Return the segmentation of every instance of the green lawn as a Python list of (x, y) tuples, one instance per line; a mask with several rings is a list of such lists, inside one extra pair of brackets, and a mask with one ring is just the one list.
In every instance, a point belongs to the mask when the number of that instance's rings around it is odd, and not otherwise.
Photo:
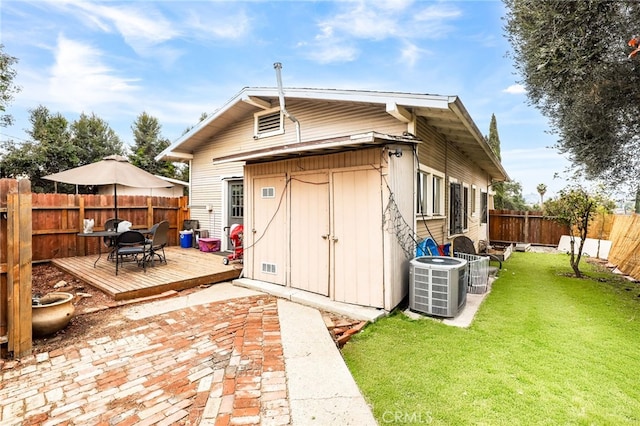
[(611, 425), (640, 424), (640, 287), (605, 272), (599, 272), (583, 261), (580, 268), (591, 278), (577, 279), (567, 276), (570, 270), (567, 254), (515, 253), (508, 260), (470, 328), (462, 329), (445, 325), (434, 319), (411, 320), (401, 313), (396, 313), (369, 326), (350, 341), (343, 350), (347, 364), (380, 424), (499, 425)]

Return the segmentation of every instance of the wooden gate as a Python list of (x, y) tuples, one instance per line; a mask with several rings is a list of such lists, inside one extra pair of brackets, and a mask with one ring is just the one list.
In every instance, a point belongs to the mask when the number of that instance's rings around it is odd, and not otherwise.
[(26, 180), (0, 179), (0, 357), (5, 358), (11, 355), (17, 358), (30, 355), (32, 347), (31, 284), (32, 274), (31, 264), (32, 258), (32, 202), (30, 181)]

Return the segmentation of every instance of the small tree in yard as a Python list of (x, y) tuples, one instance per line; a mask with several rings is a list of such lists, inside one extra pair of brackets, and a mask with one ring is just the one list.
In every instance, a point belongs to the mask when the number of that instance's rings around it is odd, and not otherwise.
[[(570, 264), (577, 278), (581, 278), (582, 274), (578, 267), (582, 256), (583, 250), (589, 227), (589, 222), (595, 212), (600, 209), (611, 212), (615, 204), (600, 192), (594, 195), (590, 194), (581, 186), (577, 185), (560, 190), (558, 199), (548, 200), (545, 204), (545, 215), (569, 226), (570, 230)], [(579, 246), (576, 252), (576, 230), (580, 241)]]

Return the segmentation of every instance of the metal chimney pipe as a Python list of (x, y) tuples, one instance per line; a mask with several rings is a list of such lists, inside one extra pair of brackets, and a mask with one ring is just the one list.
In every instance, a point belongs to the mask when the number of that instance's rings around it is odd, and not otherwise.
[(282, 64), (279, 62), (274, 63), (274, 68), (276, 71), (280, 107), (282, 111), (289, 119), (295, 123), (296, 129), (296, 138), (298, 143), (301, 142), (301, 138), (300, 125), (298, 120), (291, 114), (287, 111), (285, 105), (285, 101), (282, 83), (281, 74)]

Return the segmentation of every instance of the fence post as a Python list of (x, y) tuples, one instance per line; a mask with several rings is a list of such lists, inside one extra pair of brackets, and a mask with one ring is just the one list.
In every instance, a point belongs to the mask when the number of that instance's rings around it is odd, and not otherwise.
[(6, 358), (8, 355), (8, 316), (7, 285), (7, 272), (8, 268), (7, 261), (7, 195), (17, 185), (17, 181), (13, 179), (0, 179), (0, 358)]
[(7, 269), (8, 275), (7, 286), (8, 316), (8, 335), (9, 351), (13, 353), (14, 357), (19, 358), (30, 354), (32, 347), (32, 241), (32, 201), (30, 180), (19, 180), (17, 186), (17, 192), (9, 193), (7, 199)]
[(527, 211), (525, 211), (524, 220), (524, 243), (529, 243), (529, 212)]

